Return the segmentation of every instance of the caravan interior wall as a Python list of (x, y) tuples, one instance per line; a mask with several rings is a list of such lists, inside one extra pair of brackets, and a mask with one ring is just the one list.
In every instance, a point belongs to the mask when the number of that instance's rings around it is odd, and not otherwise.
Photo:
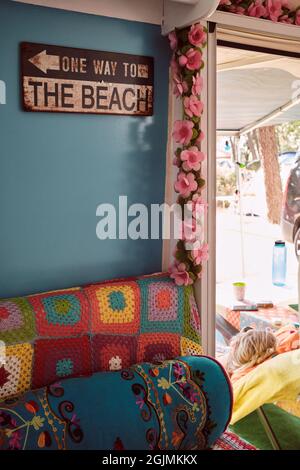
[[(1, 0), (0, 7), (0, 41), (1, 47), (0, 80), (6, 84), (6, 104), (0, 106), (0, 297), (6, 297), (71, 286), (92, 281), (154, 272), (161, 270), (162, 240), (99, 240), (96, 235), (97, 218), (96, 209), (100, 203), (109, 203), (118, 208), (119, 195), (127, 195), (129, 205), (136, 202), (142, 203), (149, 207), (151, 203), (162, 203), (164, 199), (165, 166), (167, 127), (169, 45), (167, 39), (161, 36), (160, 26), (132, 21), (66, 11)], [(20, 42), (28, 42), (149, 56), (154, 58), (154, 116), (126, 116), (36, 112), (24, 112), (21, 101), (20, 66)]]

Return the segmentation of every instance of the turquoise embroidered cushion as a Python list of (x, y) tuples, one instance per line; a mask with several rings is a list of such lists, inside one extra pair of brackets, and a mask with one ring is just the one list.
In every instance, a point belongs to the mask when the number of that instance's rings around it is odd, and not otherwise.
[(225, 429), (230, 419), (232, 406), (231, 389), (225, 373), (220, 365), (210, 358), (193, 356), (177, 359), (156, 364), (143, 363), (118, 372), (97, 373), (90, 377), (68, 379), (32, 392), (28, 392), (18, 399), (11, 399), (0, 403), (0, 449), (90, 449), (109, 450), (113, 449), (174, 450), (189, 450), (210, 448)]

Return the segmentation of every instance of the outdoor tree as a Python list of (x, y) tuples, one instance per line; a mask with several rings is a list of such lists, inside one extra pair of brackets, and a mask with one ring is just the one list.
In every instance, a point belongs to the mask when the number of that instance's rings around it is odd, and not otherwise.
[(280, 169), (278, 159), (278, 149), (276, 135), (275, 126), (266, 126), (258, 129), (259, 142), (261, 151), (262, 162), (266, 192), (266, 199), (268, 211), (268, 218), (271, 223), (279, 224), (280, 222), (282, 199), (282, 186), (280, 174)]
[(256, 138), (256, 134), (255, 131), (254, 131), (247, 133), (247, 143), (250, 151), (252, 155), (252, 157), (254, 161), (259, 160), (259, 153), (258, 142)]
[(298, 120), (296, 121), (292, 121), (281, 124), (276, 127), (276, 133), (279, 150), (279, 153), (290, 151), (298, 151), (300, 146), (300, 121)]

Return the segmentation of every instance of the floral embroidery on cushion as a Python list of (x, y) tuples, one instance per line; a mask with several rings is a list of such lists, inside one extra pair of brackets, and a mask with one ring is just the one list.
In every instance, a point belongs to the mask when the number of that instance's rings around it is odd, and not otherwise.
[(150, 449), (207, 449), (207, 439), (215, 425), (210, 418), (210, 410), (207, 398), (202, 386), (205, 380), (203, 373), (197, 371), (192, 378), (189, 366), (182, 361), (174, 360), (157, 365), (145, 364), (133, 366), (129, 371), (122, 371), (121, 376), (126, 380), (133, 380), (138, 378), (130, 371), (135, 371), (144, 381), (144, 385), (135, 382), (132, 386), (132, 390), (136, 397), (136, 404), (140, 411), (143, 420), (149, 421), (151, 417), (156, 416), (159, 433), (156, 428), (147, 429), (148, 439)]
[(124, 447), (122, 440), (118, 437), (117, 437), (114, 443), (113, 450), (125, 450)]
[(29, 448), (40, 448), (67, 449), (66, 437), (68, 437), (76, 444), (80, 443), (83, 438), (83, 433), (80, 427), (78, 418), (74, 412), (74, 404), (62, 398), (65, 392), (60, 384), (56, 383), (49, 387), (34, 392), (30, 392), (28, 400), (12, 400), (6, 404), (5, 402), (1, 404), (0, 413), (0, 450), (19, 450)]

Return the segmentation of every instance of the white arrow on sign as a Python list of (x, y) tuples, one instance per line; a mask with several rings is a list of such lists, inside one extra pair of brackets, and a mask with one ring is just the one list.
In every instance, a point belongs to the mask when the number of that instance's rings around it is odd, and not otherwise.
[(28, 60), (36, 67), (46, 74), (48, 70), (60, 70), (60, 57), (55, 55), (49, 55), (46, 50), (43, 50), (43, 51), (37, 54), (33, 57), (29, 59)]

